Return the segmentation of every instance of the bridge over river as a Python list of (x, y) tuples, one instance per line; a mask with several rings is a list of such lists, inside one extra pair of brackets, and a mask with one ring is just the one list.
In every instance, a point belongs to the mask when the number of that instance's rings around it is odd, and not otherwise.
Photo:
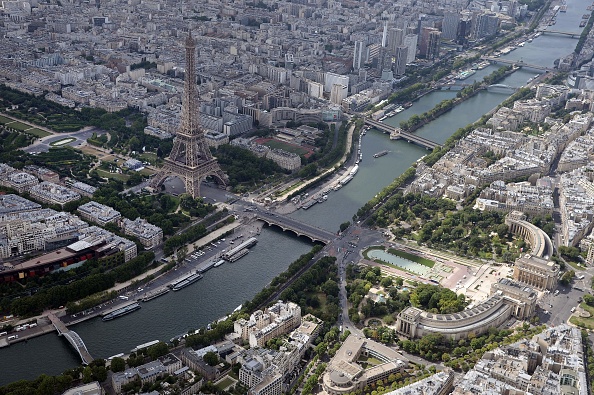
[(518, 90), (518, 88), (517, 88), (503, 84), (492, 84), (487, 87), (488, 92), (500, 93), (511, 94)]
[(305, 236), (315, 242), (320, 242), (324, 244), (329, 244), (336, 236), (334, 233), (302, 222), (290, 217), (260, 210), (259, 210), (254, 213), (256, 218), (268, 224), (269, 226), (274, 225), (280, 227), (283, 231), (290, 230), (299, 236)]
[(403, 130), (369, 118), (365, 118), (365, 124), (373, 127), (383, 132), (390, 134), (390, 138), (395, 140), (398, 139), (404, 139), (409, 142), (413, 143), (430, 150), (431, 150), (441, 145), (428, 139), (403, 131)]
[(576, 33), (577, 32), (572, 32), (562, 31), (551, 29), (539, 29), (535, 31), (542, 33), (543, 34), (553, 34), (569, 36), (572, 38), (578, 37), (581, 35), (581, 31)]
[(510, 60), (498, 57), (493, 57), (483, 56), (480, 60), (485, 60), (490, 62), (494, 64), (500, 63), (510, 65), (514, 65), (518, 67), (527, 68), (544, 71), (547, 72), (556, 70), (553, 68), (540, 65), (527, 63), (522, 60)]
[(64, 336), (68, 341), (75, 349), (78, 353), (82, 360), (83, 364), (87, 365), (91, 363), (93, 359), (88, 350), (81, 337), (77, 333), (73, 331), (68, 329), (64, 323), (54, 314), (51, 312), (46, 315), (56, 329), (59, 335)]

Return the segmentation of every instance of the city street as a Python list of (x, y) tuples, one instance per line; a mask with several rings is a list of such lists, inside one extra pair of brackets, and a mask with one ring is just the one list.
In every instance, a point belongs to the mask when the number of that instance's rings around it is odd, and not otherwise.
[(593, 274), (594, 268), (582, 271), (576, 271), (576, 275), (584, 275), (583, 281), (575, 277), (572, 284), (565, 286), (560, 285), (556, 288), (559, 292), (556, 296), (554, 291), (547, 293), (539, 300), (537, 314), (541, 322), (553, 326), (566, 323), (572, 314), (571, 309), (578, 306), (585, 293), (589, 293), (590, 289), (590, 282)]

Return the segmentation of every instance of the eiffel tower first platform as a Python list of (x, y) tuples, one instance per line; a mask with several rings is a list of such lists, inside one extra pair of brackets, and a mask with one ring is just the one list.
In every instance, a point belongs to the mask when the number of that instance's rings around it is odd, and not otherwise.
[(209, 148), (204, 139), (204, 130), (199, 122), (198, 103), (196, 92), (195, 69), (195, 43), (190, 33), (185, 42), (186, 54), (186, 71), (184, 87), (184, 97), (180, 127), (173, 141), (173, 146), (170, 154), (160, 171), (152, 179), (149, 186), (157, 190), (169, 176), (176, 176), (185, 182), (186, 193), (195, 198), (200, 196), (200, 185), (202, 180), (209, 176), (213, 176), (220, 185), (226, 185), (227, 176), (223, 172), (215, 158), (211, 154)]

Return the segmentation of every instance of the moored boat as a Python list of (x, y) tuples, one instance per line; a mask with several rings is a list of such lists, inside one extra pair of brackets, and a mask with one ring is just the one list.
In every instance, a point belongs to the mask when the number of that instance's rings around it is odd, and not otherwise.
[(172, 287), (173, 291), (178, 291), (190, 285), (199, 280), (203, 277), (202, 274), (198, 273), (194, 273), (190, 275), (177, 282)]
[(141, 308), (140, 304), (137, 302), (133, 302), (117, 309), (109, 313), (105, 314), (102, 318), (103, 321), (108, 321), (119, 317), (128, 314)]
[(161, 296), (169, 292), (169, 289), (164, 287), (152, 293), (148, 294), (147, 294), (141, 299), (143, 302), (147, 302), (151, 300)]

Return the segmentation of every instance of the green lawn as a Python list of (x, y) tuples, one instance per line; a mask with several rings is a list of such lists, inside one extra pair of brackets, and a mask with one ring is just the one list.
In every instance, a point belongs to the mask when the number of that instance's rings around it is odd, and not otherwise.
[(5, 124), (9, 122), (11, 122), (14, 120), (4, 117), (5, 116), (0, 116), (0, 124)]
[(23, 131), (27, 129), (29, 129), (32, 127), (29, 125), (27, 125), (20, 122), (12, 122), (7, 126), (16, 130)]
[(581, 266), (578, 266), (576, 262), (573, 262), (569, 260), (566, 260), (566, 264), (567, 262), (573, 269), (581, 271), (585, 270), (585, 268)]
[(298, 155), (304, 155), (308, 153), (309, 151), (303, 148), (286, 143), (283, 142), (278, 140), (269, 140), (271, 141), (264, 142), (263, 145), (265, 145), (271, 148), (277, 148), (285, 150), (285, 151), (294, 153)]
[(96, 170), (99, 175), (100, 176), (106, 178), (110, 178), (118, 180), (125, 182), (129, 179), (129, 176), (125, 174), (115, 173), (111, 173), (107, 171), (100, 169)]
[(36, 128), (32, 128), (25, 131), (26, 133), (31, 134), (37, 137), (41, 137), (39, 138), (45, 137), (51, 135), (51, 133), (49, 133), (43, 130)]
[(590, 329), (594, 329), (594, 307), (589, 306), (585, 303), (580, 303), (580, 307), (589, 312), (592, 316), (587, 318), (581, 317), (574, 315), (570, 318), (570, 322), (575, 325), (583, 328)]
[(359, 358), (357, 362), (361, 365), (366, 369), (379, 365), (383, 363), (382, 361), (374, 357), (367, 357), (363, 356)]
[(223, 391), (224, 390), (231, 385), (232, 385), (236, 382), (233, 379), (227, 376), (224, 378), (216, 384), (216, 386), (219, 390)]
[(146, 152), (142, 154), (141, 154), (139, 159), (142, 161), (147, 161), (151, 163), (152, 163), (156, 162), (158, 158), (156, 154), (151, 152)]

